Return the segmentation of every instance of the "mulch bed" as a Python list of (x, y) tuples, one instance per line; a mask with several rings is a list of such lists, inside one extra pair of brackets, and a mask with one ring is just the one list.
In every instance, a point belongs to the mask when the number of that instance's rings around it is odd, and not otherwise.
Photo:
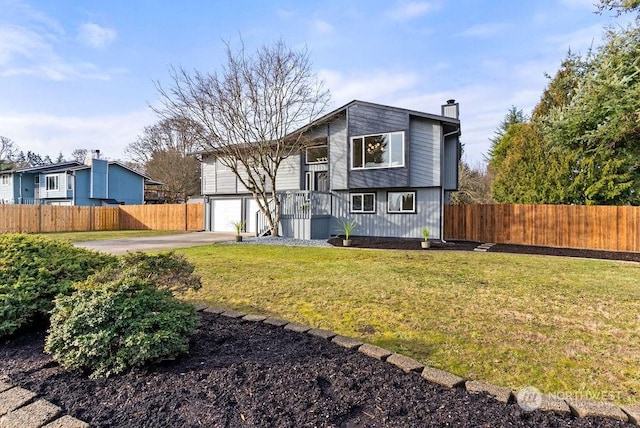
[[(508, 244), (496, 244), (489, 249), (488, 252), (496, 252), (570, 257), (589, 258), (626, 261), (640, 262), (640, 253), (598, 250), (576, 249)], [(352, 243), (351, 247), (360, 248), (392, 249), (405, 250), (422, 250), (419, 239), (376, 238), (362, 237), (351, 237)], [(478, 242), (468, 241), (447, 241), (446, 243), (440, 242), (432, 242), (430, 250), (446, 250), (471, 251), (482, 243)], [(342, 246), (342, 238), (338, 237), (333, 237), (328, 242), (335, 246)]]
[(91, 380), (79, 370), (64, 370), (43, 353), (44, 332), (26, 333), (9, 340), (0, 341), (0, 375), (8, 375), (13, 382), (38, 394), (43, 398), (63, 408), (66, 413), (90, 423), (93, 427), (300, 427), (307, 426), (330, 427), (403, 427), (444, 426), (485, 427), (502, 426), (554, 427), (618, 427), (626, 424), (606, 419), (590, 418), (581, 419), (538, 411), (526, 412), (516, 404), (503, 404), (483, 394), (471, 394), (461, 389), (447, 389), (423, 380), (417, 373), (406, 373), (394, 366), (338, 346), (326, 340), (258, 322), (243, 321), (202, 312), (200, 328), (192, 338), (190, 353), (180, 358), (106, 379)]
[[(64, 370), (43, 352), (45, 332), (24, 333), (9, 339), (0, 340), (0, 376), (7, 375), (16, 384), (29, 389), (62, 408), (64, 412), (98, 427), (272, 427), (394, 427), (439, 426), (487, 427), (502, 426), (553, 427), (616, 427), (629, 425), (606, 419), (576, 417), (536, 411), (527, 413), (516, 404), (503, 404), (483, 394), (471, 394), (461, 389), (447, 389), (423, 380), (417, 373), (405, 373), (395, 366), (340, 347), (326, 340), (258, 322), (249, 322), (206, 313), (201, 313), (201, 326), (191, 340), (190, 353), (175, 360), (132, 371), (107, 379), (91, 380), (80, 370)], [(530, 247), (499, 244), (489, 250), (494, 251), (640, 261), (640, 254)], [(420, 250), (419, 240), (376, 239), (353, 237), (353, 247)], [(476, 242), (433, 243), (432, 250), (455, 250), (470, 251), (477, 246)], [(341, 245), (341, 240), (333, 239), (333, 245)]]

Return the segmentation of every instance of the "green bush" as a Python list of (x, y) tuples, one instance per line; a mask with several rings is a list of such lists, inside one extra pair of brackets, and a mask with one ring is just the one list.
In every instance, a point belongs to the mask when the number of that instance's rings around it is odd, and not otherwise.
[[(136, 253), (120, 258), (118, 268), (110, 267), (92, 276), (78, 286), (78, 290), (70, 296), (63, 296), (56, 299), (51, 319), (51, 326), (45, 345), (45, 351), (51, 354), (62, 365), (69, 368), (79, 368), (89, 371), (92, 377), (108, 376), (122, 372), (128, 368), (172, 358), (188, 350), (188, 338), (197, 325), (197, 317), (194, 307), (173, 297), (172, 290), (186, 291), (189, 286), (200, 287), (200, 279), (192, 275), (193, 266), (180, 257), (170, 253), (153, 256)], [(170, 274), (170, 266), (175, 270)]]
[(194, 266), (181, 255), (170, 252), (151, 255), (142, 252), (126, 253), (119, 258), (117, 264), (108, 269), (103, 269), (94, 276), (92, 283), (105, 283), (121, 277), (125, 274), (129, 276), (135, 276), (141, 279), (151, 280), (156, 288), (170, 291), (174, 294), (184, 295), (188, 290), (196, 291), (202, 287), (200, 277), (194, 274)]
[(48, 313), (52, 309), (54, 297), (61, 294), (68, 295), (73, 291), (74, 282), (83, 280), (100, 269), (116, 261), (115, 257), (76, 247), (67, 242), (27, 234), (0, 234), (0, 337), (12, 334), (19, 329), (48, 319)]

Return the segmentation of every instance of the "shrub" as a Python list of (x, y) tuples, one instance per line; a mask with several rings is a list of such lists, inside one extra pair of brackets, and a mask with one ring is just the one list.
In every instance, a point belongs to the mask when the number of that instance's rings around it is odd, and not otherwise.
[(62, 365), (69, 368), (79, 368), (89, 371), (92, 377), (108, 376), (122, 372), (128, 368), (172, 358), (188, 350), (188, 338), (198, 324), (195, 310), (192, 306), (179, 300), (172, 295), (172, 290), (186, 291), (191, 286), (200, 287), (200, 279), (192, 275), (193, 266), (182, 258), (171, 253), (151, 256), (141, 253), (136, 253), (120, 258), (118, 267), (110, 267), (92, 276), (78, 286), (78, 290), (71, 295), (57, 298), (51, 319), (51, 325), (45, 345), (45, 351), (51, 354)]
[(194, 266), (183, 257), (172, 252), (150, 255), (142, 252), (126, 253), (119, 258), (117, 264), (108, 269), (104, 269), (96, 274), (91, 283), (109, 282), (121, 277), (125, 274), (129, 276), (135, 276), (142, 279), (150, 280), (156, 288), (170, 291), (174, 294), (184, 295), (188, 290), (196, 291), (202, 287), (200, 277), (194, 274)]
[(48, 313), (52, 309), (54, 297), (61, 294), (66, 296), (72, 292), (74, 282), (83, 280), (103, 267), (115, 262), (115, 257), (76, 247), (67, 242), (27, 234), (5, 234), (0, 236), (0, 337), (15, 333), (19, 329), (48, 320)]

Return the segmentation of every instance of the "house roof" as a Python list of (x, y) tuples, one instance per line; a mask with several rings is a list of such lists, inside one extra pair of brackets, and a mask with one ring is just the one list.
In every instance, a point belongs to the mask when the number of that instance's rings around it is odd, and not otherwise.
[[(354, 100), (346, 104), (297, 129), (289, 133), (285, 138), (287, 137), (312, 128), (327, 122), (339, 115), (345, 113), (347, 109), (355, 105), (359, 105), (382, 108), (398, 112), (407, 113), (410, 115), (424, 118), (442, 122), (450, 126), (459, 133), (461, 133), (460, 126), (460, 120), (455, 118), (408, 109), (396, 107), (359, 100)], [(209, 149), (190, 153), (193, 155), (215, 153), (216, 149)]]
[(41, 172), (47, 172), (56, 170), (60, 169), (63, 170), (67, 170), (74, 167), (82, 165), (80, 162), (74, 161), (67, 161), (65, 162), (56, 163), (42, 166), (29, 167), (17, 168), (11, 170), (3, 171), (3, 173), (22, 173), (26, 172), (30, 173)]
[[(57, 168), (48, 169), (45, 171), (40, 171), (43, 172), (54, 173), (58, 173), (70, 171), (75, 171), (87, 169), (91, 169), (91, 166), (86, 164), (82, 164), (78, 162), (74, 162), (77, 164), (66, 167), (61, 165)], [(108, 165), (117, 165), (130, 171), (142, 177), (146, 180), (151, 180), (151, 178), (133, 169), (118, 161), (108, 161)], [(56, 165), (51, 165), (49, 166), (53, 167)]]
[(299, 129), (298, 129), (290, 134), (293, 134), (305, 129), (311, 128), (326, 122), (332, 119), (336, 116), (345, 112), (350, 107), (357, 105), (361, 105), (373, 107), (381, 107), (393, 111), (407, 113), (411, 115), (448, 123), (456, 126), (459, 128), (460, 124), (460, 120), (455, 118), (408, 109), (396, 107), (364, 101), (358, 100), (354, 100), (330, 112)]

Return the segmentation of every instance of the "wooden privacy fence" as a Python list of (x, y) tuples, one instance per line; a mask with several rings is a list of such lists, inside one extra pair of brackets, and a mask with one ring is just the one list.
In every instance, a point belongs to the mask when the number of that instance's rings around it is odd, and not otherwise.
[(27, 233), (113, 230), (182, 230), (189, 231), (202, 230), (204, 223), (204, 204), (168, 204), (166, 205), (151, 205), (108, 207), (52, 206), (46, 205), (0, 205), (0, 233)]
[(470, 240), (484, 242), (507, 243), (544, 246), (640, 252), (640, 207), (622, 206), (531, 205), (526, 204), (507, 204), (503, 205), (449, 205), (445, 206), (444, 233), (445, 239)]

